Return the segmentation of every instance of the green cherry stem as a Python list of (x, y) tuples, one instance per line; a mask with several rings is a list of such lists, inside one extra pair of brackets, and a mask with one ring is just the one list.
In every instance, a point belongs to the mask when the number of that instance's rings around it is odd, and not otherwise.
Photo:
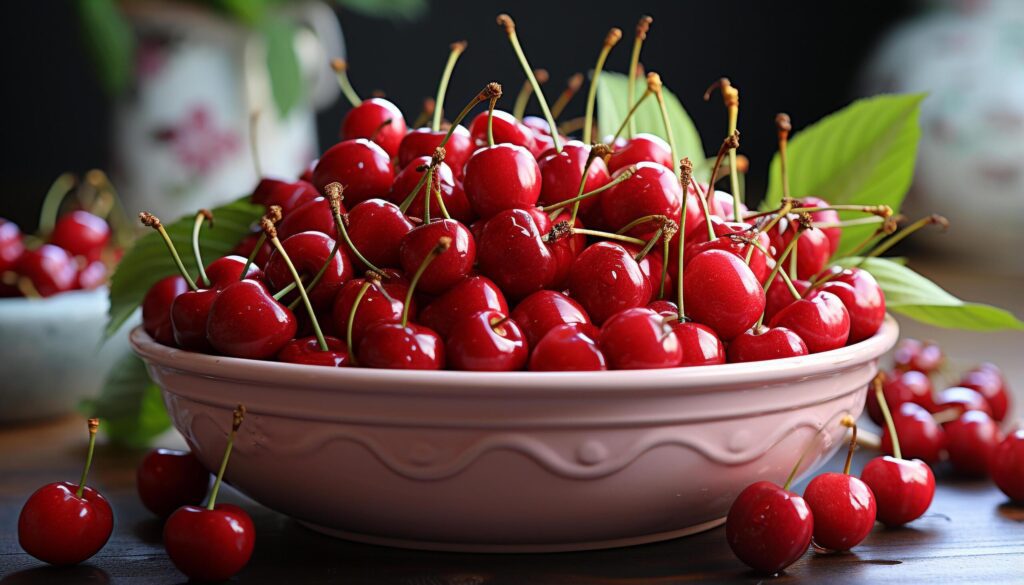
[(49, 234), (53, 229), (57, 220), (62, 202), (68, 193), (75, 187), (77, 180), (74, 174), (68, 173), (63, 173), (56, 178), (45, 194), (40, 214), (39, 227), (40, 234)]
[(553, 117), (557, 120), (563, 112), (565, 108), (581, 87), (584, 79), (582, 73), (574, 73), (568, 80), (565, 88), (556, 100), (551, 109)]
[[(611, 151), (605, 144), (594, 144), (591, 147), (581, 175), (581, 178), (577, 193), (577, 197), (582, 196), (585, 188), (590, 168), (596, 158), (607, 156)], [(575, 225), (581, 201), (579, 199), (573, 203), (572, 211), (570, 217), (570, 225)]]
[(339, 182), (334, 182), (327, 185), (325, 188), (337, 231), (341, 240), (343, 240), (348, 248), (359, 261), (368, 268), (383, 275), (383, 271), (377, 267), (364, 256), (353, 243), (348, 233), (346, 225), (345, 219), (341, 214), (341, 203), (343, 199), (344, 188)]
[(857, 442), (857, 437), (858, 431), (856, 423), (852, 416), (849, 415), (845, 415), (840, 422), (842, 426), (851, 429), (851, 436), (843, 471), (844, 475), (849, 475), (853, 457)]
[(663, 125), (670, 148), (671, 156), (673, 161), (679, 160), (672, 128), (663, 94), (663, 85), (659, 74), (652, 72), (647, 74), (648, 90), (653, 92), (656, 96), (659, 107)]
[(790, 117), (784, 113), (778, 113), (775, 119), (778, 139), (778, 151), (780, 163), (780, 171), (784, 198), (790, 198), (787, 156), (787, 147), (789, 134), (792, 128)]
[(603, 186), (586, 193), (581, 194), (576, 197), (542, 207), (541, 211), (548, 212), (585, 200), (609, 189), (633, 176), (637, 170), (634, 164), (619, 172), (615, 179)]
[(496, 20), (497, 24), (503, 28), (522, 67), (533, 88), (535, 94), (550, 128), (553, 145), (556, 152), (560, 153), (562, 150), (555, 122), (539, 83), (537, 81), (522, 49), (517, 36), (514, 21), (508, 14), (500, 14)]
[[(685, 157), (680, 162), (680, 182), (683, 192), (683, 199), (679, 225), (680, 231), (677, 246), (677, 309), (679, 322), (684, 322), (686, 318), (684, 308), (684, 292), (683, 288), (686, 224), (688, 197), (688, 186), (692, 181), (693, 164), (689, 158)], [(668, 253), (663, 260), (667, 267)]]
[(349, 313), (346, 329), (346, 343), (349, 350), (350, 358), (353, 365), (358, 365), (355, 359), (353, 346), (353, 326), (358, 308), (370, 287), (379, 285), (379, 280), (374, 280), (377, 274), (371, 271), (366, 276), (365, 281), (358, 292)]
[[(627, 92), (627, 103), (634, 103), (636, 80), (642, 45), (653, 21), (652, 17), (645, 15), (640, 18), (636, 27), (636, 32), (632, 49), (629, 68), (629, 72)], [(630, 138), (634, 137), (636, 130), (635, 125), (635, 121), (627, 117), (628, 125)]]
[(586, 105), (582, 139), (585, 144), (591, 143), (593, 132), (593, 121), (596, 98), (596, 94), (600, 76), (609, 53), (622, 37), (622, 33), (621, 29), (615, 28), (611, 28), (608, 32), (605, 37), (594, 68), (589, 87)]
[(447, 88), (454, 68), (460, 56), (466, 49), (469, 44), (465, 41), (460, 41), (451, 44), (449, 56), (442, 74), (436, 95), (431, 124), (431, 130), (435, 132), (439, 131), (442, 119)]
[(633, 123), (633, 117), (639, 107), (649, 96), (653, 95), (653, 92), (647, 89), (633, 105), (620, 125), (613, 137), (609, 142), (610, 144), (614, 144), (626, 129), (628, 124)]
[(666, 215), (645, 215), (630, 222), (620, 229), (614, 232), (618, 234), (626, 234), (634, 228), (645, 223), (652, 222), (657, 223), (661, 228), (669, 219)]
[(317, 340), (322, 351), (328, 351), (329, 349), (319, 324), (305, 287), (300, 276), (283, 245), (278, 238), (276, 228), (270, 220), (265, 219), (260, 223), (269, 240), (280, 255), (288, 268), (299, 292), (303, 303), (307, 309)]
[(665, 231), (664, 227), (660, 227), (646, 243), (642, 249), (634, 256), (634, 261), (639, 262), (644, 259), (654, 246), (662, 237)]
[[(525, 80), (517, 96), (513, 106), (512, 115), (517, 119), (522, 120), (525, 114), (525, 111), (532, 93), (532, 86), (529, 80)], [(550, 73), (545, 69), (541, 68), (534, 70), (534, 76), (541, 85), (546, 84), (550, 78)]]
[(409, 317), (409, 311), (415, 289), (422, 275), (431, 263), (441, 254), (448, 250), (452, 243), (452, 239), (446, 236), (442, 236), (424, 258), (411, 280), (405, 297), (401, 320), (401, 325), (403, 328), (407, 326)]
[(99, 418), (91, 418), (87, 421), (89, 436), (89, 440), (86, 460), (80, 480), (80, 481), (75, 493), (76, 497), (82, 498), (86, 485), (86, 481), (92, 462), (94, 454), (96, 438), (99, 422)]
[(502, 96), (502, 86), (496, 82), (490, 82), (469, 102), (452, 122), (443, 140), (438, 146), (442, 148), (446, 146), (451, 136), (462, 121), (477, 104), (490, 100), (495, 100)]
[(161, 236), (181, 274), (192, 291), (198, 290), (196, 283), (189, 274), (184, 265), (173, 242), (159, 219), (155, 216), (147, 212), (139, 212), (139, 218), (143, 225), (155, 229)]
[(331, 61), (331, 66), (336, 75), (339, 86), (342, 92), (353, 107), (360, 105), (363, 101), (355, 91), (350, 82), (347, 75), (347, 61), (340, 58), (336, 58)]
[[(246, 262), (240, 275), (238, 280), (244, 280), (252, 263), (266, 241), (266, 232), (261, 232), (253, 249), (247, 258)], [(283, 219), (283, 212), (281, 207), (276, 205), (271, 205), (266, 213), (263, 217), (268, 219), (276, 225)]]
[(208, 209), (200, 209), (195, 216), (191, 237), (191, 242), (194, 258), (196, 262), (201, 280), (207, 287), (211, 284), (205, 270), (200, 248), (200, 231), (203, 223), (208, 221), (211, 228), (213, 227), (213, 215)]
[(883, 387), (884, 374), (878, 373), (872, 382), (876, 398), (883, 415), (883, 419), (890, 434), (893, 454), (896, 459), (902, 459), (902, 453), (894, 422), (884, 394)]
[[(731, 135), (737, 130), (739, 102), (739, 90), (733, 86), (728, 78), (722, 77), (708, 88), (704, 95), (704, 100), (708, 101), (715, 88), (721, 89), (723, 102), (727, 109), (728, 123), (727, 133)], [(730, 178), (730, 186), (733, 197), (734, 220), (738, 222), (742, 221), (742, 212), (740, 208), (743, 199), (740, 189), (737, 165), (737, 150), (733, 148), (728, 151)]]
[(577, 234), (603, 238), (613, 240), (629, 243), (637, 245), (646, 246), (649, 242), (642, 239), (629, 236), (596, 230), (572, 227), (569, 230), (571, 234)]
[(236, 436), (237, 432), (241, 425), (245, 415), (246, 411), (245, 407), (240, 403), (233, 412), (232, 426), (227, 438), (227, 441), (224, 453), (206, 508), (211, 511), (215, 509), (216, 500), (221, 486)]
[(945, 217), (936, 214), (932, 214), (916, 221), (896, 233), (872, 250), (865, 258), (871, 258), (879, 256), (909, 236), (926, 226), (931, 225), (938, 225), (945, 229), (949, 227), (949, 222)]

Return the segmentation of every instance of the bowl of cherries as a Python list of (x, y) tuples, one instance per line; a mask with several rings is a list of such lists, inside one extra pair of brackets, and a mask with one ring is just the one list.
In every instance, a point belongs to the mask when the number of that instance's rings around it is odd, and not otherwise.
[[(439, 550), (508, 551), (580, 550), (655, 541), (719, 526), (741, 490), (755, 480), (782, 481), (810, 438), (819, 437), (794, 474), (807, 475), (839, 448), (847, 430), (838, 422), (860, 414), (880, 357), (895, 344), (899, 328), (886, 314), (884, 293), (869, 271), (829, 264), (844, 227), (837, 212), (862, 213), (882, 227), (860, 248), (865, 255), (889, 236), (892, 210), (884, 206), (834, 206), (817, 197), (785, 198), (778, 207), (756, 213), (714, 186), (738, 147), (738, 134), (730, 130), (704, 183), (671, 141), (649, 134), (591, 140), (592, 90), (581, 140), (560, 133), (517, 39), (511, 18), (499, 18), (545, 115), (544, 120), (495, 110), (501, 85), (489, 82), (449, 124), (442, 121), (443, 83), (431, 124), (409, 131), (397, 106), (379, 97), (360, 101), (345, 78), (345, 63), (334, 64), (353, 106), (344, 119), (341, 141), (327, 149), (300, 179), (262, 179), (247, 200), (259, 210), (232, 253), (205, 263), (192, 242), (198, 274), (190, 273), (161, 219), (140, 213), (181, 270), (154, 283), (142, 299), (143, 321), (129, 339), (161, 390), (174, 423), (204, 466), (214, 470), (220, 459), (233, 408), (244, 403), (248, 422), (238, 433), (228, 480), (247, 495), (319, 531), (360, 541)], [(660, 77), (649, 73), (644, 97), (662, 99)], [(777, 119), (782, 156), (789, 134), (788, 118)], [(621, 35), (615, 28), (605, 40), (600, 62)], [(455, 43), (444, 80), (466, 46)], [(465, 127), (462, 122), (479, 104), (487, 104)]]
[[(72, 412), (80, 400), (97, 392), (115, 358), (114, 348), (100, 348), (109, 303), (105, 286), (110, 268), (116, 260), (111, 228), (104, 217), (110, 209), (103, 191), (86, 185), (102, 187), (107, 184), (102, 173), (93, 170), (66, 213), (58, 214), (61, 202), (72, 185), (70, 175), (64, 175), (56, 181), (44, 207), (39, 234), (26, 234), (13, 222), (0, 217), (0, 345), (4, 348), (0, 365), (6, 374), (0, 382), (0, 421), (26, 420), (55, 416)], [(83, 190), (92, 193), (93, 197), (84, 197)]]

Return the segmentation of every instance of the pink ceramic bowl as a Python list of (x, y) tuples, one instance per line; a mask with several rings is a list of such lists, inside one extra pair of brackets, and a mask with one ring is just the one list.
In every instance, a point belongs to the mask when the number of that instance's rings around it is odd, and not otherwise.
[(781, 483), (805, 449), (801, 473), (808, 474), (834, 453), (846, 432), (838, 422), (844, 414), (859, 416), (879, 357), (894, 344), (899, 328), (889, 318), (877, 335), (853, 346), (801, 358), (697, 368), (583, 373), (499, 373), (429, 372), (311, 367), (196, 354), (159, 345), (138, 327), (130, 339), (162, 390), (173, 422), (208, 468), (215, 469), (222, 455), (234, 405), (242, 402), (248, 410), (226, 475), (246, 495), (319, 531), (356, 541), (423, 549), (500, 552), (583, 550), (637, 544), (695, 533), (721, 524), (737, 492), (758, 479)]

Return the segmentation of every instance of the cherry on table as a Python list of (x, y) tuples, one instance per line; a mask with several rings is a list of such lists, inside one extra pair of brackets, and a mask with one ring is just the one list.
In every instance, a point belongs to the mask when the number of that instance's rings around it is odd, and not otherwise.
[[(886, 374), (883, 386), (883, 392), (890, 409), (898, 409), (903, 403), (911, 402), (921, 406), (930, 412), (937, 412), (935, 401), (932, 394), (933, 388), (930, 378), (926, 375), (915, 370), (895, 371)], [(866, 401), (866, 409), (871, 420), (879, 425), (885, 425), (884, 420), (880, 406), (873, 392), (869, 392)]]
[(512, 371), (521, 370), (526, 363), (528, 355), (527, 343), (524, 335), (517, 323), (501, 311), (486, 309), (461, 318), (452, 327), (447, 338), (445, 350), (449, 367), (456, 370), (483, 371)]
[(805, 553), (812, 539), (814, 523), (813, 514), (805, 499), (787, 490), (789, 485), (782, 487), (767, 481), (759, 481), (744, 489), (730, 507), (726, 522), (726, 539), (733, 553), (743, 562), (760, 573), (775, 574), (789, 566)]
[(597, 342), (598, 335), (595, 327), (588, 323), (571, 322), (557, 325), (548, 330), (539, 341), (532, 345), (529, 366), (530, 371), (598, 371), (607, 369), (607, 361)]
[(1009, 394), (1006, 382), (1000, 370), (996, 365), (989, 363), (984, 363), (964, 373), (958, 386), (975, 390), (983, 396), (991, 409), (993, 419), (998, 422), (1002, 422), (1010, 410), (1010, 403)]
[[(930, 465), (939, 462), (947, 445), (947, 434), (926, 409), (914, 402), (903, 401), (892, 414), (897, 435), (900, 441), (903, 455), (912, 459), (919, 459)], [(883, 428), (881, 443), (881, 451), (890, 455), (894, 454), (891, 434), (887, 426)]]
[(938, 344), (928, 341), (922, 341), (911, 338), (903, 338), (897, 344), (893, 352), (894, 368), (901, 370), (916, 370), (926, 374), (930, 374), (938, 370), (944, 362), (945, 358), (941, 348)]
[(943, 426), (947, 438), (946, 447), (949, 457), (955, 471), (963, 475), (980, 477), (987, 475), (995, 451), (1001, 440), (998, 426), (988, 413), (977, 410), (966, 410), (955, 420)]
[(946, 411), (962, 413), (968, 410), (975, 410), (982, 411), (991, 416), (993, 412), (987, 400), (977, 391), (965, 387), (955, 386), (943, 390), (937, 394), (934, 401), (933, 414), (937, 414)]
[(1024, 503), (1024, 429), (1017, 429), (1007, 435), (994, 451), (991, 458), (990, 473), (997, 486), (1012, 500), (1019, 503)]
[(136, 477), (136, 486), (140, 499), (145, 507), (157, 516), (164, 518), (168, 516), (181, 506), (201, 504), (209, 488), (211, 475), (192, 452), (168, 449), (154, 449), (149, 452), (137, 468)]

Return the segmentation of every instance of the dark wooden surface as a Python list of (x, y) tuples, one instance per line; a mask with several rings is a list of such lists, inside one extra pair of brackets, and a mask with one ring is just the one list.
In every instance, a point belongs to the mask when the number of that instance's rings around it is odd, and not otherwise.
[[(254, 518), (257, 529), (257, 546), (250, 564), (233, 581), (248, 583), (350, 583), (420, 585), (577, 584), (613, 585), (708, 582), (755, 583), (761, 581), (734, 558), (724, 540), (724, 527), (679, 540), (631, 548), (581, 553), (533, 555), (482, 555), (415, 552), (352, 543), (324, 537), (227, 489), (222, 500), (242, 504)], [(36, 487), (55, 480), (77, 480), (85, 445), (83, 420), (72, 418), (57, 422), (0, 430), (0, 585), (52, 583), (121, 583), (174, 584), (186, 581), (169, 562), (160, 544), (161, 524), (140, 505), (134, 490), (134, 469), (142, 454), (99, 448), (90, 484), (99, 488), (112, 503), (117, 521), (109, 544), (85, 565), (68, 569), (49, 568), (24, 553), (17, 544), (16, 525), (20, 506)], [(942, 583), (949, 582), (1024, 583), (1024, 509), (1007, 504), (1005, 497), (987, 481), (960, 481), (943, 474), (930, 512), (905, 529), (885, 530), (880, 525), (854, 553), (823, 555), (809, 552), (773, 582), (842, 583)], [(857, 468), (871, 455), (859, 453)], [(841, 465), (839, 456), (829, 466)]]

